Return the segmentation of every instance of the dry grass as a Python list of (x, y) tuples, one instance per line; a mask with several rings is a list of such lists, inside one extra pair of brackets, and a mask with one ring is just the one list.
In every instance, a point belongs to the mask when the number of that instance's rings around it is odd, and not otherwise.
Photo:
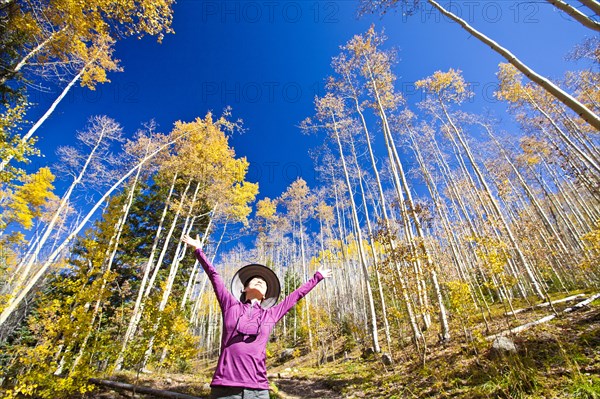
[[(435, 342), (435, 330), (427, 333), (429, 341), (424, 366), (420, 356), (406, 338), (393, 337), (398, 344), (393, 353), (394, 366), (385, 366), (377, 355), (362, 356), (358, 346), (345, 354), (349, 359), (344, 360), (344, 345), (349, 341), (341, 335), (335, 339), (335, 352), (324, 355), (298, 348), (296, 357), (282, 364), (278, 362), (276, 356), (283, 348), (273, 344), (268, 347), (274, 355), (267, 363), (273, 390), (272, 397), (285, 399), (380, 398), (392, 399), (417, 398), (463, 398), (467, 399), (490, 398), (522, 399), (573, 398), (600, 399), (600, 300), (574, 313), (564, 314), (548, 323), (534, 327), (512, 337), (518, 349), (517, 354), (492, 356), (489, 342), (482, 337), (538, 319), (551, 313), (550, 308), (537, 308), (509, 317), (502, 316), (504, 307), (491, 308), (493, 318), (488, 320), (489, 332), (482, 318), (472, 321), (470, 340), (466, 339), (461, 331), (454, 331), (451, 343), (442, 345)], [(119, 379), (126, 382), (185, 393), (203, 398), (207, 397), (212, 365), (197, 367), (195, 374), (119, 374)], [(111, 399), (131, 396), (100, 390), (92, 397)], [(572, 304), (564, 303), (557, 307), (557, 312)], [(528, 303), (518, 303), (515, 307), (526, 307)]]
[[(469, 342), (457, 332), (451, 344), (441, 345), (430, 341), (424, 366), (421, 358), (410, 345), (395, 349), (394, 356), (395, 364), (388, 368), (375, 356), (365, 358), (356, 350), (349, 355), (356, 358), (351, 361), (340, 360), (316, 366), (317, 360), (314, 355), (309, 354), (272, 368), (272, 374), (283, 373), (285, 379), (272, 381), (286, 393), (296, 387), (289, 381), (309, 381), (336, 393), (343, 398), (508, 398), (600, 398), (600, 302), (596, 301), (590, 306), (574, 313), (564, 314), (549, 323), (537, 326), (512, 337), (518, 349), (515, 355), (492, 356), (489, 342), (482, 337), (538, 319), (552, 312), (549, 308), (538, 308), (519, 314), (515, 317), (497, 317), (503, 312), (496, 308), (496, 317), (488, 323), (490, 332), (481, 322), (471, 329), (473, 333)], [(556, 307), (557, 312), (570, 305), (566, 303)]]

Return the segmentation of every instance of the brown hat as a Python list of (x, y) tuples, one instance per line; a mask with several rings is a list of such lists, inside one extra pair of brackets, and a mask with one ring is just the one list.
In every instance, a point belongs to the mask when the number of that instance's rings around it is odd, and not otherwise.
[(241, 303), (246, 301), (244, 291), (245, 285), (251, 278), (258, 277), (265, 281), (267, 285), (267, 290), (265, 295), (265, 299), (261, 302), (261, 306), (266, 309), (275, 305), (278, 299), (280, 292), (280, 282), (274, 271), (264, 265), (256, 264), (249, 264), (238, 270), (232, 279), (231, 286), (231, 291), (235, 297), (239, 299)]

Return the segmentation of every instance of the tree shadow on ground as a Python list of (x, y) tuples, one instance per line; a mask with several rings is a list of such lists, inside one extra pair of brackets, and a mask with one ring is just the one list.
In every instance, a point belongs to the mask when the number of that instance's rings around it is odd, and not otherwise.
[(278, 389), (288, 395), (301, 398), (314, 399), (335, 399), (344, 397), (340, 392), (344, 387), (363, 382), (361, 378), (335, 380), (315, 379), (278, 378), (273, 380)]

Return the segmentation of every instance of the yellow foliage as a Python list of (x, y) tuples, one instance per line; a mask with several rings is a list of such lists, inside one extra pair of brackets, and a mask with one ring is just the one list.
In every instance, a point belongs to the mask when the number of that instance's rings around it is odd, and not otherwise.
[(110, 82), (107, 76), (107, 71), (120, 71), (121, 69), (118, 65), (118, 60), (112, 58), (114, 40), (107, 35), (98, 38), (93, 46), (89, 48), (85, 48), (82, 52), (81, 57), (87, 65), (80, 79), (80, 86), (95, 90), (96, 83), (103, 83)]
[(585, 245), (585, 250), (588, 255), (584, 260), (581, 265), (582, 268), (587, 271), (595, 272), (597, 273), (599, 268), (600, 262), (600, 220), (597, 221), (593, 230), (581, 237), (581, 238)]
[(308, 318), (306, 312), (306, 307), (308, 307), (311, 322), (310, 331), (313, 337), (313, 340), (320, 340), (324, 336), (330, 336), (339, 327), (332, 323), (331, 316), (324, 308), (325, 304), (317, 304), (315, 305), (311, 304), (305, 306), (303, 298), (296, 306), (296, 311), (298, 312), (299, 322), (298, 334), (300, 338), (306, 342), (308, 341), (309, 328), (308, 325)]
[(11, 31), (15, 32), (19, 32), (22, 36), (27, 37), (33, 37), (40, 34), (42, 31), (35, 18), (31, 13), (15, 13), (14, 17), (11, 18), (8, 22), (8, 27)]
[(356, 64), (360, 65), (360, 72), (369, 83), (366, 87), (373, 95), (376, 89), (379, 105), (384, 109), (396, 109), (404, 100), (400, 93), (395, 93), (394, 89), (396, 77), (392, 72), (392, 67), (395, 60), (395, 55), (393, 51), (385, 51), (380, 49), (387, 39), (383, 33), (376, 32), (373, 23), (368, 30), (362, 35), (355, 35), (342, 49), (348, 52), (349, 60), (345, 63), (341, 63), (338, 68)]
[[(515, 277), (507, 272), (508, 259), (509, 255), (508, 251), (508, 247), (506, 243), (499, 239), (490, 237), (475, 237), (471, 239), (477, 243), (476, 251), (477, 255), (483, 262), (483, 269), (487, 271), (489, 274), (497, 277), (500, 285), (507, 284), (509, 287), (515, 283)], [(483, 284), (492, 289), (498, 288), (497, 283), (490, 279), (490, 280)]]
[(49, 202), (56, 199), (56, 195), (52, 193), (54, 176), (47, 167), (42, 167), (36, 173), (23, 178), (24, 184), (16, 188), (10, 195), (4, 210), (3, 214), (0, 218), (0, 226), (4, 227), (11, 222), (15, 222), (27, 229), (31, 229), (34, 219), (41, 216), (45, 205)]
[(465, 282), (456, 280), (446, 282), (446, 284), (449, 300), (450, 309), (455, 311), (456, 313), (460, 315), (464, 314), (466, 310), (470, 308), (469, 304), (472, 304), (469, 285)]
[(199, 338), (193, 334), (188, 320), (179, 310), (178, 302), (171, 300), (163, 312), (160, 329), (156, 339), (156, 347), (158, 354), (165, 350), (169, 353), (159, 366), (175, 371), (184, 372), (188, 368), (191, 360), (198, 354)]
[(23, 120), (24, 116), (29, 104), (25, 102), (23, 102), (13, 106), (7, 107), (4, 113), (0, 115), (0, 136), (2, 139), (1, 143), (3, 144), (8, 141), (9, 131), (16, 128)]
[(317, 207), (317, 212), (319, 219), (323, 220), (324, 221), (331, 221), (335, 220), (334, 215), (334, 207), (327, 205), (324, 201), (320, 201)]
[[(349, 235), (346, 240), (346, 249), (348, 256), (359, 256), (359, 249), (358, 242), (354, 236), (355, 235)], [(372, 252), (371, 246), (369, 240), (363, 238), (362, 242), (362, 246), (365, 251), (368, 257)]]
[(258, 193), (258, 184), (245, 182), (235, 184), (232, 188), (231, 201), (227, 208), (227, 215), (236, 221), (241, 221), (247, 224), (247, 218), (251, 211), (251, 208), (247, 205), (253, 201)]
[(468, 89), (460, 70), (451, 69), (447, 72), (436, 71), (432, 76), (425, 79), (417, 81), (414, 85), (418, 88), (421, 88), (430, 93), (436, 94), (440, 98), (449, 101), (460, 103), (472, 95), (472, 93)]
[(517, 102), (523, 99), (527, 94), (526, 89), (521, 82), (522, 75), (515, 67), (507, 63), (501, 63), (499, 66), (499, 72), (497, 72), (499, 83), (499, 89), (495, 93), (496, 97), (501, 100), (505, 100), (509, 102)]
[(49, 2), (19, 3), (17, 12), (10, 13), (7, 23), (9, 30), (24, 41), (21, 57), (29, 56), (31, 65), (42, 65), (53, 62), (70, 63), (86, 65), (80, 84), (93, 89), (95, 84), (108, 81), (106, 72), (119, 70), (117, 62), (112, 56), (112, 45), (116, 39), (125, 36), (134, 36), (141, 37), (147, 34), (157, 36), (159, 43), (165, 34), (174, 32), (171, 28), (173, 0), (121, 0), (117, 2), (109, 0), (97, 0), (83, 2), (79, 0), (54, 0)]
[[(29, 106), (27, 102), (21, 102), (13, 106), (8, 105), (4, 108), (4, 112), (0, 116), (0, 160), (4, 160), (13, 157), (15, 161), (29, 163), (28, 156), (39, 154), (39, 150), (34, 148), (35, 138), (31, 138), (23, 141), (19, 133), (23, 125), (26, 112)], [(0, 173), (0, 183), (8, 183), (25, 175), (24, 171), (9, 164)]]
[(224, 131), (233, 128), (232, 122), (227, 121), (224, 116), (214, 121), (212, 116), (209, 112), (204, 119), (198, 118), (192, 122), (177, 121), (170, 136), (184, 138), (177, 141), (176, 150), (166, 162), (163, 169), (164, 173), (171, 174), (176, 171), (183, 178), (191, 179), (199, 184), (201, 189), (200, 194), (203, 198), (206, 205), (235, 221), (246, 223), (251, 210), (249, 204), (253, 202), (258, 192), (258, 184), (244, 181), (249, 164), (245, 157), (236, 158), (234, 149), (229, 146), (228, 137)]
[(524, 164), (531, 166), (539, 164), (543, 158), (548, 158), (550, 154), (550, 149), (546, 143), (537, 139), (533, 137), (526, 136), (521, 139), (520, 144), (523, 154), (519, 157), (519, 161)]
[(256, 216), (269, 220), (273, 219), (276, 213), (276, 207), (277, 205), (275, 201), (267, 197), (257, 202), (256, 209)]
[[(584, 105), (590, 109), (592, 109), (600, 103), (600, 90), (597, 89), (600, 87), (600, 73), (592, 70), (582, 70), (580, 71), (567, 73), (567, 84), (573, 87), (574, 91), (577, 95), (577, 97)], [(596, 54), (600, 55), (600, 47), (596, 49)]]
[(321, 265), (325, 265), (329, 266), (341, 260), (340, 254), (333, 251), (329, 249), (325, 249), (324, 251), (320, 251), (316, 257), (311, 258), (310, 264), (314, 267), (320, 267)]

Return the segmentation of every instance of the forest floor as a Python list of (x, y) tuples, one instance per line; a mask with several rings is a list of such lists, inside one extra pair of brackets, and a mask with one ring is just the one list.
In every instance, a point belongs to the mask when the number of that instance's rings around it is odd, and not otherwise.
[[(343, 353), (338, 356), (339, 360), (317, 366), (314, 358), (299, 358), (270, 370), (275, 377), (279, 372), (283, 379), (272, 378), (271, 382), (286, 394), (295, 392), (306, 387), (319, 389), (328, 388), (338, 394), (311, 395), (308, 390), (305, 396), (298, 395), (294, 397), (319, 398), (436, 398), (600, 398), (600, 301), (596, 300), (589, 305), (571, 313), (561, 312), (576, 302), (562, 303), (554, 307), (560, 316), (547, 323), (537, 325), (509, 337), (515, 344), (517, 351), (513, 354), (503, 354), (493, 351), (489, 341), (472, 337), (469, 343), (459, 331), (454, 331), (455, 337), (449, 344), (432, 344), (428, 347), (424, 363), (411, 344), (393, 353), (394, 364), (387, 367), (376, 355), (362, 356), (356, 352), (349, 354), (350, 359), (345, 361)], [(489, 325), (490, 332), (495, 333), (540, 319), (551, 314), (551, 309), (544, 307), (518, 313), (516, 318), (496, 318)], [(474, 336), (480, 330), (473, 328)]]
[[(536, 307), (511, 316), (503, 315), (504, 309), (492, 309), (492, 319), (484, 323), (482, 318), (467, 321), (471, 324), (462, 331), (453, 331), (453, 339), (447, 344), (436, 343), (433, 338), (434, 332), (425, 352), (418, 353), (409, 340), (401, 343), (395, 338), (398, 345), (392, 354), (393, 363), (387, 366), (378, 354), (365, 355), (358, 345), (352, 347), (352, 340), (343, 337), (337, 338), (329, 348), (304, 354), (300, 350), (295, 352), (297, 356), (282, 363), (274, 354), (268, 361), (269, 378), (272, 386), (272, 398), (288, 399), (305, 398), (384, 398), (389, 399), (412, 398), (470, 398), (587, 398), (600, 399), (600, 299), (571, 313), (563, 313), (564, 309), (586, 298), (580, 297), (572, 301), (554, 305), (559, 317), (548, 322), (508, 336), (516, 346), (516, 353), (500, 353), (493, 350), (487, 336), (540, 319), (553, 313), (549, 307)], [(183, 393), (200, 398), (208, 398), (211, 369), (205, 368), (194, 374), (120, 374), (117, 379), (134, 384)], [(130, 392), (117, 393), (100, 388), (92, 398), (133, 398)], [(285, 349), (275, 345), (269, 347), (269, 352), (276, 354)], [(470, 331), (469, 338), (465, 338), (464, 331)], [(385, 339), (382, 332), (379, 339), (383, 343)], [(137, 398), (150, 397), (136, 393)]]

